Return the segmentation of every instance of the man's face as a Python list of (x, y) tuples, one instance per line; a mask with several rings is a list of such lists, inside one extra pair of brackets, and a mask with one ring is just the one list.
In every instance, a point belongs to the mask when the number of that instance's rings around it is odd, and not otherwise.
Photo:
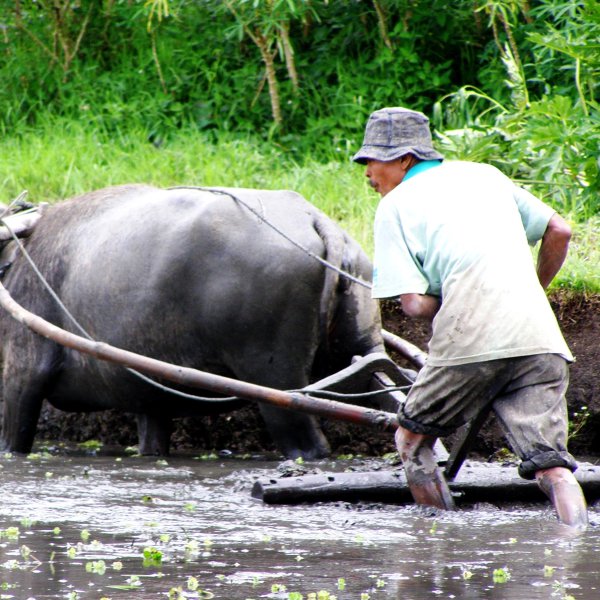
[(400, 184), (406, 173), (405, 156), (398, 159), (386, 162), (373, 159), (368, 160), (365, 174), (368, 179), (371, 186), (383, 197)]

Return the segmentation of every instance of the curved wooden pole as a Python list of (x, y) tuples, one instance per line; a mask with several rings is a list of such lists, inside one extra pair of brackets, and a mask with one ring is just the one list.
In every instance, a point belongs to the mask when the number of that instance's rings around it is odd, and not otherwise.
[(393, 431), (398, 428), (398, 422), (395, 414), (296, 393), (291, 393), (229, 378), (186, 367), (175, 365), (147, 357), (100, 342), (89, 340), (66, 331), (52, 324), (22, 307), (12, 298), (4, 286), (0, 282), (0, 305), (15, 319), (36, 333), (60, 344), (95, 357), (102, 360), (127, 367), (189, 387), (202, 389), (230, 396), (238, 396), (242, 398), (271, 404), (283, 408), (363, 425), (374, 426), (385, 431)]
[(419, 369), (423, 367), (427, 359), (427, 353), (423, 351), (416, 346), (396, 335), (383, 329), (382, 328), (381, 332), (385, 345), (394, 350), (404, 358), (408, 360)]

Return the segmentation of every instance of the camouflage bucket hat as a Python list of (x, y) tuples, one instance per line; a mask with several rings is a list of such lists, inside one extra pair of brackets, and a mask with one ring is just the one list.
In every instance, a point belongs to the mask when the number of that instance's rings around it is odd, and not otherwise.
[(362, 147), (353, 157), (353, 161), (364, 165), (370, 159), (382, 161), (392, 161), (406, 154), (410, 153), (422, 160), (440, 160), (444, 157), (433, 148), (428, 118), (422, 113), (399, 107), (383, 108), (374, 112), (370, 115), (366, 128)]

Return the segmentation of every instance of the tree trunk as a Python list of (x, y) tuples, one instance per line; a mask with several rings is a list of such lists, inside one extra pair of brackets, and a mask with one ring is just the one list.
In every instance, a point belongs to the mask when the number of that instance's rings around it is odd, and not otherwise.
[(289, 35), (289, 22), (285, 22), (280, 28), (280, 31), (287, 71), (293, 86), (294, 92), (296, 95), (299, 90), (299, 79), (295, 65), (294, 52)]
[(283, 121), (279, 94), (278, 85), (274, 63), (274, 54), (270, 48), (271, 44), (259, 30), (255, 30), (254, 34), (252, 37), (259, 49), (266, 69), (266, 75), (271, 103), (273, 120), (277, 125), (281, 125)]
[(385, 45), (391, 50), (393, 50), (393, 45), (388, 35), (387, 22), (386, 16), (378, 0), (373, 0), (373, 4), (376, 12), (378, 21), (378, 25), (381, 37)]

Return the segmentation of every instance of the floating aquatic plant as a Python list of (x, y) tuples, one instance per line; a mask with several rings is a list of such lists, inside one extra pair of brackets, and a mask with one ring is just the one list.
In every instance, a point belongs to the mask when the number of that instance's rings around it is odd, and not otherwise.
[(554, 574), (555, 568), (555, 567), (547, 565), (544, 565), (544, 576), (546, 577), (550, 577)]
[[(337, 596), (333, 595), (329, 592), (325, 590), (321, 590), (317, 592), (311, 592), (307, 594), (307, 600), (337, 600)], [(288, 595), (288, 600), (303, 600), (302, 593), (294, 592)]]
[(500, 583), (498, 584), (506, 583), (511, 577), (510, 573), (507, 567), (495, 569), (492, 574), (494, 583)]
[(163, 553), (155, 547), (145, 547), (143, 550), (143, 567), (160, 566), (162, 563), (163, 557)]
[(5, 537), (8, 539), (13, 541), (18, 539), (20, 534), (20, 531), (18, 527), (9, 527), (2, 532), (0, 532), (0, 537)]
[(197, 541), (193, 540), (188, 540), (185, 544), (184, 549), (186, 556), (190, 557), (189, 556), (197, 554), (199, 551), (199, 545)]
[(31, 453), (26, 456), (26, 460), (35, 461), (41, 460), (43, 455), (41, 454), (43, 453)]
[(99, 560), (95, 561), (91, 561), (87, 562), (85, 566), (86, 572), (100, 575), (104, 575), (106, 571), (106, 564), (104, 560)]
[(126, 580), (126, 584), (114, 585), (107, 586), (113, 589), (123, 590), (127, 591), (128, 590), (138, 589), (143, 585), (138, 575), (132, 575)]
[(209, 460), (215, 460), (219, 457), (216, 453), (212, 452), (208, 454), (205, 454), (195, 457), (195, 460), (200, 460), (204, 461)]
[(86, 441), (78, 443), (77, 446), (81, 449), (91, 453), (96, 453), (102, 448), (103, 444), (97, 440), (91, 439)]

